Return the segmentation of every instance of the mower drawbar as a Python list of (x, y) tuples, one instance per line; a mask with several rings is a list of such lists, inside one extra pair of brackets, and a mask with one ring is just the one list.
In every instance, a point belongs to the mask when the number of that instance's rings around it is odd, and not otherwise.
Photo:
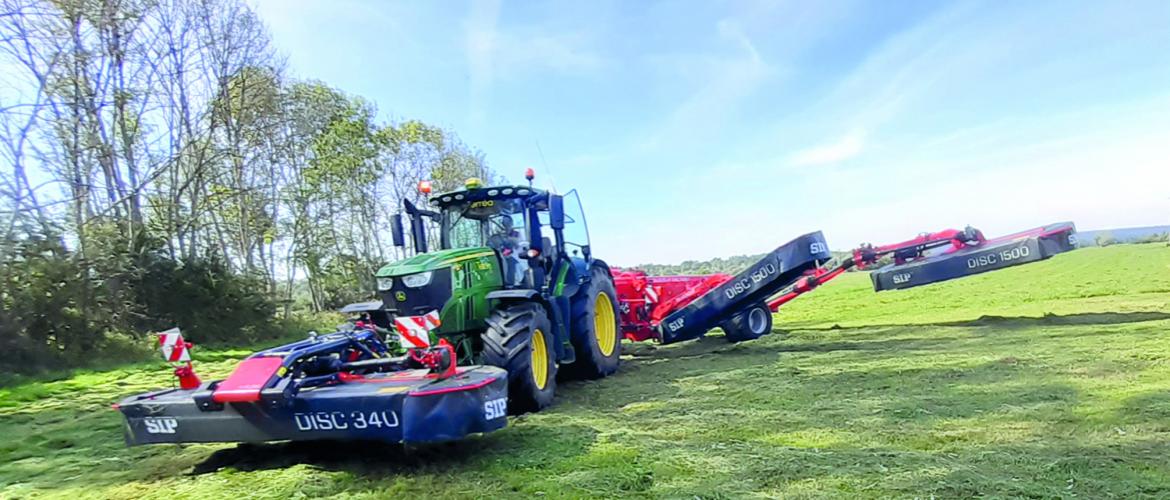
[(169, 389), (129, 397), (116, 405), (125, 418), (125, 435), (128, 445), (204, 442), (257, 442), (287, 440), (374, 440), (395, 443), (431, 443), (462, 439), (471, 434), (495, 431), (506, 426), (507, 400), (507, 373), (502, 369), (489, 366), (458, 367), (454, 376), (439, 379), (427, 369), (404, 370), (347, 378), (344, 382), (303, 389), (293, 397), (244, 401), (238, 395), (216, 398), (215, 393), (221, 381), (204, 383), (195, 389)]

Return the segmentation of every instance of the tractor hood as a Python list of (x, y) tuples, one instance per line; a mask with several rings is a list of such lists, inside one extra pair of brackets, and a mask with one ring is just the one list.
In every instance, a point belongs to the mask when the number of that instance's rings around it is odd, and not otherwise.
[(384, 266), (376, 272), (376, 277), (394, 277), (408, 275), (446, 267), (457, 262), (494, 254), (493, 250), (488, 247), (473, 247), (454, 249), (440, 250), (417, 255)]

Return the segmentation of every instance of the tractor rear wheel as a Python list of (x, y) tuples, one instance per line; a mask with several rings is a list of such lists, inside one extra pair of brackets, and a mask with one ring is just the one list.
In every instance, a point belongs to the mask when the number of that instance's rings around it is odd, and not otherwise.
[(612, 278), (605, 270), (595, 267), (591, 271), (591, 281), (572, 300), (572, 319), (570, 338), (576, 357), (575, 362), (567, 366), (567, 374), (574, 378), (594, 379), (604, 377), (616, 372), (620, 363), (621, 345), (621, 332), (618, 318), (616, 294)]
[(765, 303), (761, 302), (752, 306), (737, 314), (720, 326), (724, 330), (726, 339), (730, 342), (738, 342), (756, 339), (763, 335), (771, 332), (772, 326), (772, 316), (771, 311)]
[(481, 363), (503, 368), (508, 372), (509, 400), (509, 412), (515, 414), (542, 409), (552, 403), (555, 392), (557, 367), (553, 331), (547, 312), (540, 304), (528, 302), (516, 304), (495, 310), (487, 319), (488, 328), (481, 336), (483, 346)]

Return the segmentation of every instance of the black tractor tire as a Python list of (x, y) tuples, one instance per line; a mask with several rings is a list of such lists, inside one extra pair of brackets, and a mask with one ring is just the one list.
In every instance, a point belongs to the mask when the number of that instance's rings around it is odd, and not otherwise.
[(576, 379), (593, 379), (602, 378), (616, 372), (620, 364), (622, 334), (615, 288), (612, 278), (605, 270), (595, 267), (591, 269), (591, 280), (572, 300), (570, 338), (576, 358), (573, 363), (565, 367), (567, 378)]
[(725, 338), (730, 342), (738, 342), (756, 339), (772, 331), (772, 312), (765, 303), (760, 302), (738, 313), (729, 320), (720, 325), (725, 333)]
[(509, 413), (516, 414), (539, 410), (551, 404), (555, 396), (557, 366), (553, 331), (546, 309), (538, 303), (527, 302), (510, 305), (496, 310), (486, 319), (488, 327), (481, 336), (483, 346), (481, 358), (482, 364), (504, 368), (508, 373)]

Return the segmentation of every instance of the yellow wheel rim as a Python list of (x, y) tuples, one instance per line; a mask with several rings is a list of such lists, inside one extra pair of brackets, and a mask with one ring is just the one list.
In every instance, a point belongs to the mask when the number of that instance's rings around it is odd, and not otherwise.
[(534, 382), (538, 389), (544, 389), (548, 380), (548, 359), (547, 350), (543, 333), (540, 329), (535, 329), (531, 341), (531, 365)]
[(611, 300), (606, 293), (598, 293), (595, 302), (594, 331), (597, 343), (601, 352), (605, 356), (609, 356), (613, 354), (616, 345), (618, 341), (617, 337), (615, 315)]

